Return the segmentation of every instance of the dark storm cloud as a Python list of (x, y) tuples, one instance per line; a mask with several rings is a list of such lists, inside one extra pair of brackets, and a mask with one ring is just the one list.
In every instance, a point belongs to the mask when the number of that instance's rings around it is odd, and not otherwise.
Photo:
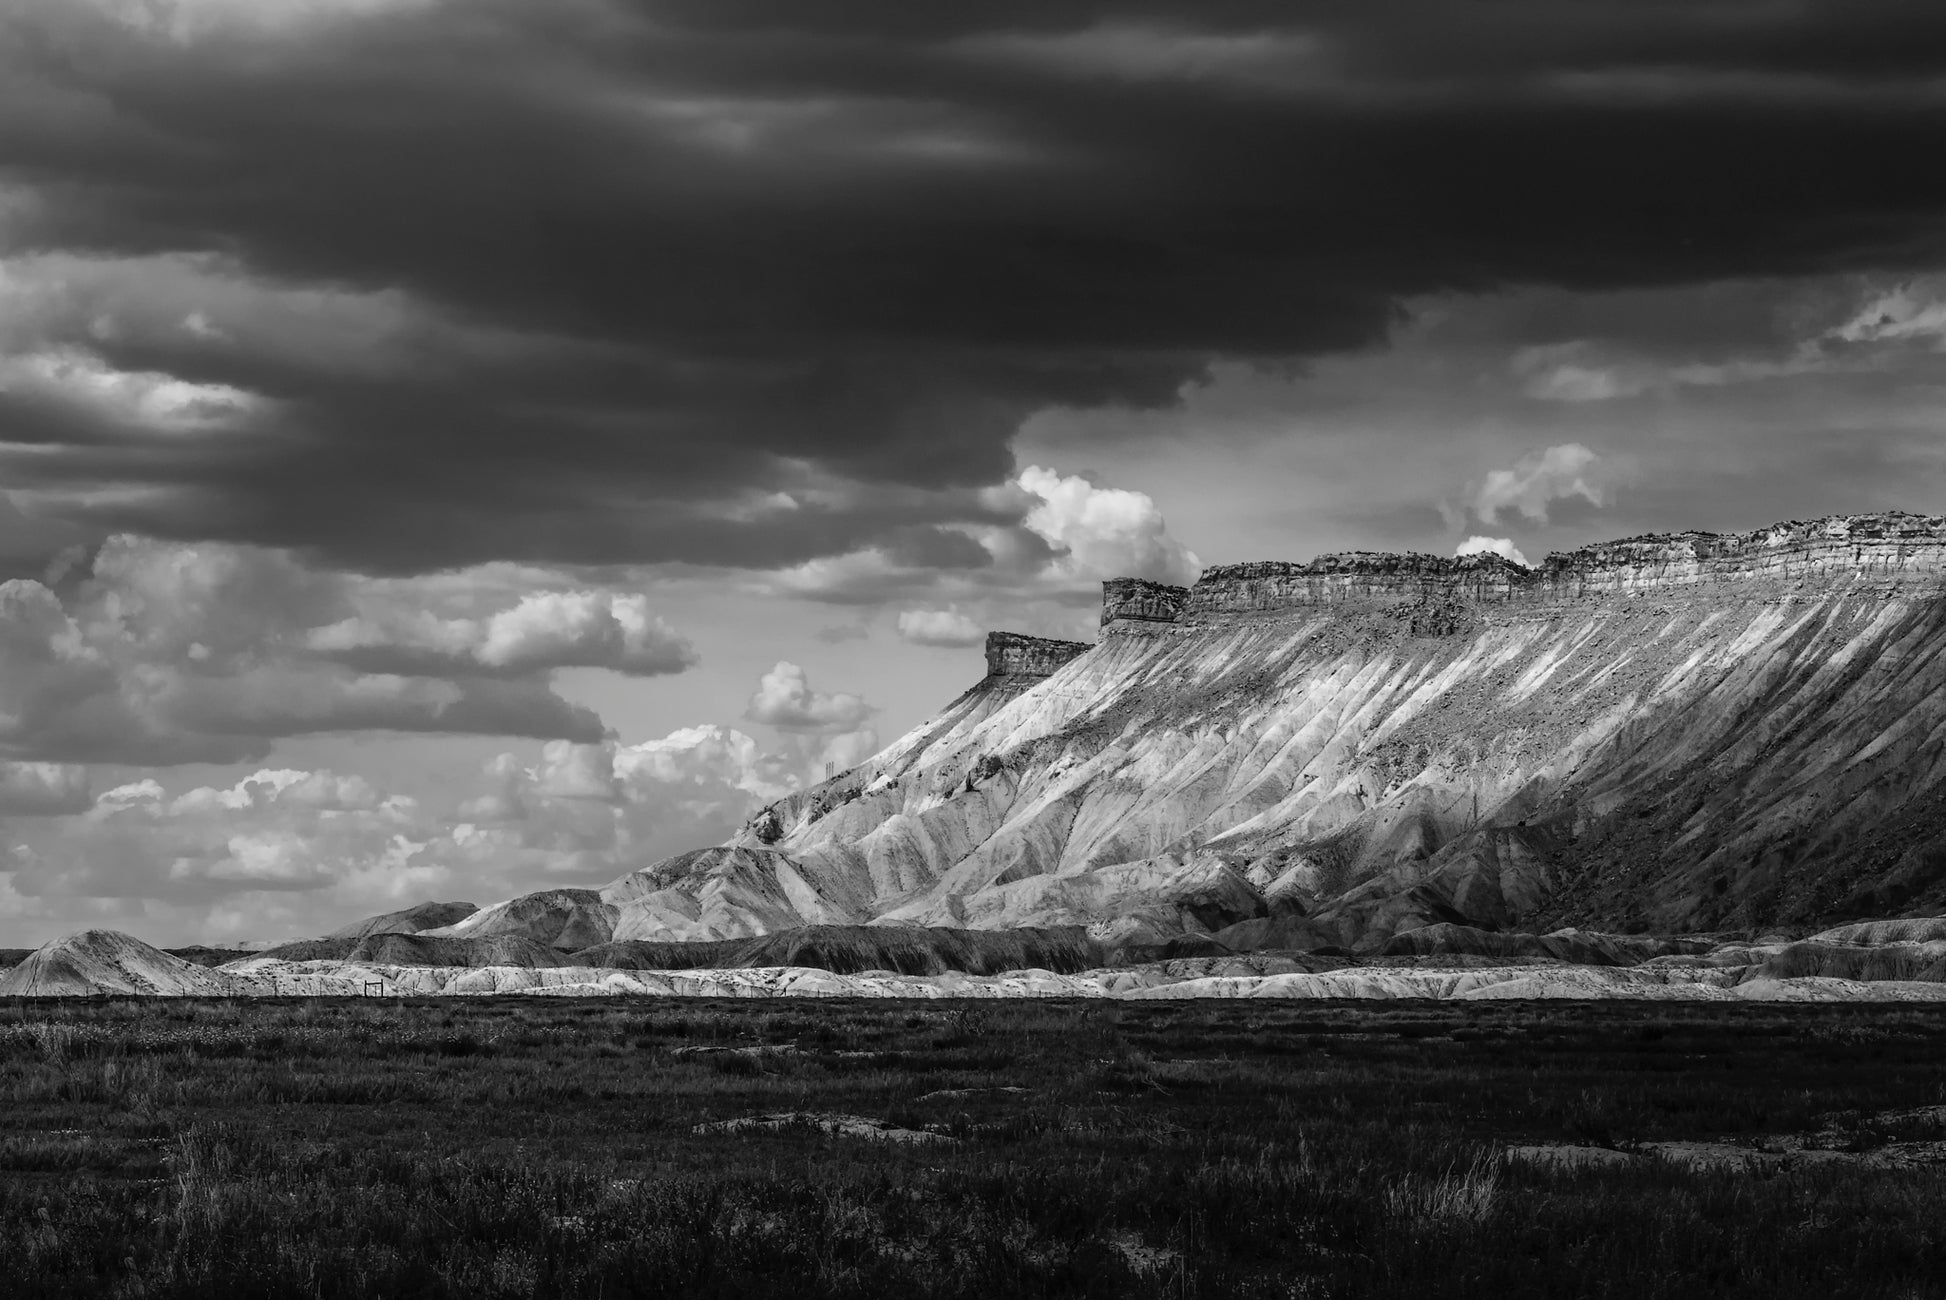
[[(437, 3), (117, 5), (103, 0), (41, 0), (0, 19), (0, 240), (16, 259), (57, 249), (108, 268), (86, 311), (57, 294), (16, 352), (81, 347), (111, 366), (256, 394), (247, 411), (157, 435), (151, 405), (117, 415), (11, 385), (0, 400), (0, 480), (104, 525), (300, 546), (367, 569), (410, 569), (501, 557), (587, 563), (670, 560), (770, 566), (877, 545), (935, 566), (981, 562), (937, 524), (1005, 518), (981, 488), (1005, 478), (1018, 420), (1046, 404), (1163, 404), (1214, 358), (1295, 358), (1382, 341), (1404, 296), (1525, 284), (1610, 289), (1937, 264), (1945, 211), (1946, 17), (1926, 6), (1869, 4), (1158, 4)], [(250, 284), (283, 305), (204, 309), (191, 284), (145, 329), (116, 323), (161, 254), (203, 253), (210, 285)], [(288, 324), (328, 291), (351, 325), (327, 347)], [(409, 319), (371, 356), (354, 346), (361, 312)]]

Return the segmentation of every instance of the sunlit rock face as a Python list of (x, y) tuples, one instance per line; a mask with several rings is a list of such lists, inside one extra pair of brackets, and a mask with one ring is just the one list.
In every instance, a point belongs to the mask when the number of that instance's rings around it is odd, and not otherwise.
[(986, 639), (985, 654), (989, 676), (1008, 677), (1018, 676), (1046, 677), (1093, 647), (1088, 643), (1048, 639), (1007, 632), (989, 632)]
[[(1210, 934), (1231, 947), (1380, 949), (1392, 935), (1434, 923), (1537, 932), (1559, 925), (1666, 932), (1837, 921), (1946, 904), (1946, 648), (1946, 519), (1887, 513), (1786, 524), (1744, 535), (1682, 534), (1590, 546), (1527, 569), (1496, 556), (1329, 555), (1313, 562), (1212, 568), (1189, 590), (1128, 581), (1107, 584), (1101, 644), (1038, 673), (993, 674), (867, 764), (777, 804), (731, 848), (670, 861), (600, 890), (599, 907), (617, 937), (718, 937), (802, 924), (889, 923), (983, 928), (1080, 925), (1108, 944)], [(490, 933), (508, 913), (491, 908), (462, 924), (471, 933)]]

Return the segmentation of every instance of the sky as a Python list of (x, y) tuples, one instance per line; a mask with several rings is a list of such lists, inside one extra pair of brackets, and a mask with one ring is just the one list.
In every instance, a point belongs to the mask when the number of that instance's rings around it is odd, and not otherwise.
[(428, 899), (477, 901), (606, 879), (729, 835), (761, 804), (866, 757), (978, 680), (989, 628), (1091, 640), (1103, 578), (1192, 581), (1204, 565), (1347, 550), (1498, 551), (1525, 562), (1593, 540), (1880, 509), (1941, 510), (1946, 460), (1946, 9), (1876, 0), (1357, 0), (894, 3), (882, 0), (7, 0), (0, 4), (0, 947), (108, 925), (159, 943), (278, 941)]

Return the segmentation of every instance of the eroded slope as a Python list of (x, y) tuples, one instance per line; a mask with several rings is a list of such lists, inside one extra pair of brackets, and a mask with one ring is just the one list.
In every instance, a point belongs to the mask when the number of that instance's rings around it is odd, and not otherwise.
[(1097, 942), (1142, 944), (1206, 934), (1228, 949), (1380, 947), (1393, 935), (1438, 922), (1495, 930), (1582, 926), (1661, 933), (1819, 924), (1946, 905), (1946, 806), (1939, 795), (1946, 730), (1946, 519), (1894, 514), (1835, 518), (1732, 536), (1696, 533), (1632, 539), (1553, 556), (1532, 570), (1494, 556), (1330, 555), (1309, 563), (1211, 568), (1190, 590), (1124, 579), (1105, 584), (1102, 640), (1093, 648), (994, 634), (984, 681), (866, 765), (764, 810), (731, 845), (677, 856), (594, 890), (559, 890), (495, 905), (435, 934), (517, 934), (563, 948), (607, 941), (715, 940), (813, 925), (1088, 926)]
[(1214, 931), (1244, 946), (1368, 944), (1433, 921), (1503, 928), (1572, 921), (1664, 932), (1799, 923), (1939, 905), (1946, 848), (1940, 784), (1946, 699), (1946, 607), (1938, 586), (1946, 521), (1894, 515), (1827, 520), (1728, 539), (1702, 534), (1636, 540), (1554, 557), (1532, 572), (1491, 557), (1333, 556), (1310, 564), (1212, 570), (1180, 599), (1115, 584), (1100, 645), (986, 708), (949, 712), (856, 771), (768, 810), (738, 843), (776, 866), (759, 889), (706, 862), (660, 889), (695, 898), (746, 893), (784, 900), (802, 918), (986, 927), (1091, 923), (1104, 938)]

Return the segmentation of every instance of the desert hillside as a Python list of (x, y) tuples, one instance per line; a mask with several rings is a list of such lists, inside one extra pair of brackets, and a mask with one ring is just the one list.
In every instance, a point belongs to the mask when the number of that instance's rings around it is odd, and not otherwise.
[(1692, 533), (1630, 539), (1551, 556), (1531, 570), (1499, 558), (1356, 553), (1210, 569), (1188, 590), (1128, 578), (1105, 584), (1100, 642), (1092, 646), (993, 633), (986, 678), (867, 764), (763, 810), (731, 844), (653, 863), (598, 890), (556, 890), (488, 907), (432, 934), (467, 938), (518, 933), (563, 948), (605, 942), (727, 939), (812, 925), (885, 924), (987, 929), (1081, 925), (1112, 945), (1210, 935), (1227, 949), (1379, 948), (1394, 935), (1436, 923), (1536, 933), (1565, 924), (1616, 932), (1806, 931), (1848, 919), (1939, 911), (1946, 900), (1946, 806), (1939, 795), (1946, 714), (1946, 519), (1893, 513), (1789, 523), (1743, 535)]

